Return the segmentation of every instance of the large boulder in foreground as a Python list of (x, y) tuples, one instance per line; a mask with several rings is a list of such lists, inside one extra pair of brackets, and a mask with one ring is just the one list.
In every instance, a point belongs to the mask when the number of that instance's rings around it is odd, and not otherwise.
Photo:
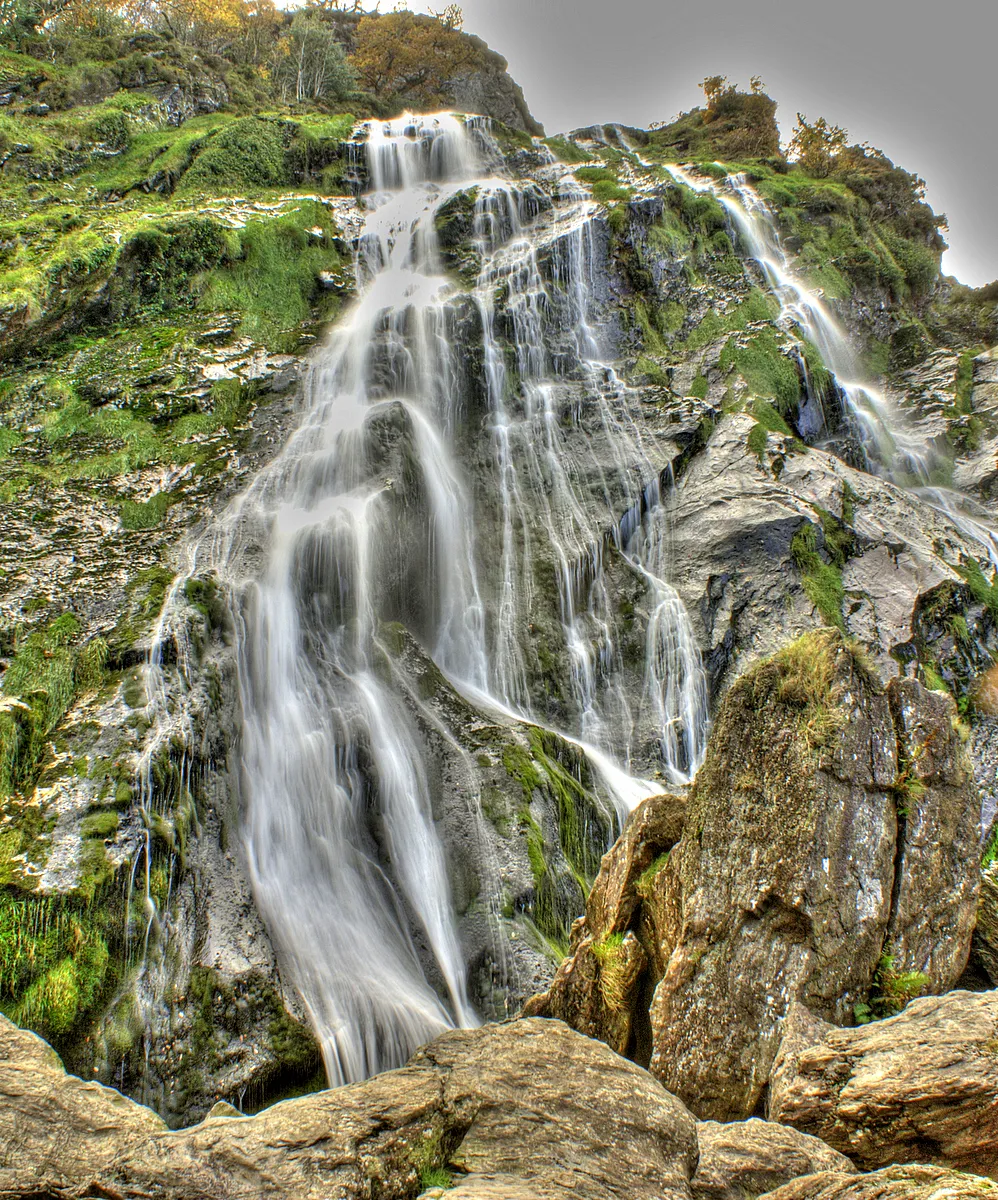
[(784, 1023), (784, 1036), (770, 1082), (769, 1117), (817, 1136), (868, 1170), (894, 1163), (927, 1162), (993, 1177), (998, 1176), (998, 992), (957, 992), (915, 1000), (898, 1016), (854, 1029), (836, 1029), (796, 1006)]
[(72, 1188), (96, 1178), (129, 1147), (166, 1132), (166, 1123), (150, 1109), (131, 1101), (116, 1090), (66, 1074), (58, 1055), (40, 1037), (17, 1027), (0, 1014), (0, 1194), (19, 1189), (26, 1192), (57, 1187)]
[(211, 1116), (192, 1128), (170, 1133), (155, 1114), (108, 1090), (67, 1076), (43, 1042), (0, 1019), (0, 1194), (60, 1189), (98, 1195), (151, 1195), (163, 1200), (251, 1200), (266, 1195), (311, 1200), (378, 1196), (379, 1200), (410, 1200), (446, 1172), (454, 1172), (458, 1196), (522, 1198), (576, 1197), (687, 1200), (697, 1163), (696, 1120), (645, 1071), (557, 1021), (525, 1020), (446, 1034), (419, 1052), (408, 1066), (364, 1082), (280, 1103), (253, 1117)]
[(693, 1200), (742, 1200), (760, 1195), (796, 1178), (821, 1172), (854, 1173), (857, 1169), (848, 1159), (819, 1140), (782, 1125), (757, 1119), (727, 1124), (698, 1122), (697, 1131), (700, 1156), (697, 1171), (692, 1182)]
[(778, 1046), (781, 1020), (795, 1000), (836, 1024), (852, 1023), (855, 1005), (866, 1001), (885, 953), (896, 971), (924, 973), (923, 990), (941, 992), (953, 986), (968, 958), (978, 884), (979, 796), (951, 699), (904, 678), (884, 686), (856, 646), (831, 629), (805, 636), (739, 678), (724, 699), (704, 763), (691, 794), (684, 835), (656, 882), (673, 925), (659, 931), (671, 953), (651, 1006), (653, 1046), (651, 1070), (701, 1117), (731, 1119), (752, 1115), (760, 1102)]
[(977, 900), (979, 845), (979, 797), (953, 702), (907, 678), (883, 683), (858, 647), (832, 628), (807, 634), (736, 680), (720, 707), (703, 766), (689, 795), (681, 837), (675, 842), (680, 802), (664, 797), (644, 802), (604, 861), (566, 959), (547, 993), (530, 1001), (528, 1012), (561, 1018), (643, 1063), (702, 1119), (735, 1120), (753, 1116), (761, 1102), (780, 1040), (782, 1019), (796, 1000), (835, 1024), (852, 1024), (855, 1006), (868, 1003), (886, 967), (924, 993), (951, 989), (967, 963)]
[(972, 1175), (928, 1165), (894, 1166), (894, 1167), (859, 1176), (832, 1172), (825, 1172), (800, 1178), (762, 1196), (756, 1200), (997, 1200), (998, 1187), (989, 1180)]

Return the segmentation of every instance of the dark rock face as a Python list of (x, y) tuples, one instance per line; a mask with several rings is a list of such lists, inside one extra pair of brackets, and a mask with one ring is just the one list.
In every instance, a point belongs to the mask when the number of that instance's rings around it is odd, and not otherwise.
[(781, 1036), (781, 1019), (797, 999), (838, 1024), (852, 1021), (854, 1005), (866, 1002), (885, 957), (897, 972), (919, 972), (922, 990), (941, 991), (951, 988), (966, 964), (976, 904), (975, 858), (979, 834), (977, 790), (950, 700), (907, 679), (884, 686), (860, 653), (834, 630), (808, 635), (739, 679), (722, 702), (705, 763), (690, 794), (683, 834), (665, 861), (675, 829), (665, 829), (666, 800), (646, 802), (605, 861), (567, 959), (548, 994), (532, 1001), (528, 1011), (561, 1016), (640, 1059), (700, 1116), (726, 1120), (752, 1116), (763, 1095)]
[(982, 1175), (998, 1176), (998, 1057), (995, 1052), (998, 1025), (998, 993), (957, 992), (915, 1000), (898, 1016), (854, 1029), (836, 1029), (795, 1005), (784, 1023), (783, 1038), (770, 1081), (769, 1117), (816, 1135), (869, 1170), (893, 1163), (925, 1161)]

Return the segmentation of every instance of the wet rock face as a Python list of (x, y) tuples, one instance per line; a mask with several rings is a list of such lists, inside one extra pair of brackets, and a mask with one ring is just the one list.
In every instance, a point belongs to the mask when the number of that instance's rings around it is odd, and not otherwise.
[[(747, 446), (754, 422), (747, 414), (723, 416), (704, 449), (691, 460), (672, 496), (675, 583), (695, 623), (714, 694), (720, 693), (753, 662), (785, 645), (788, 639), (833, 618), (864, 643), (885, 675), (897, 674), (897, 650), (927, 639), (922, 612), (933, 589), (945, 585), (958, 590), (960, 619), (972, 604), (953, 565), (972, 551), (949, 523), (919, 497), (853, 468), (835, 456), (772, 433), (760, 458)], [(843, 592), (837, 612), (822, 612), (794, 553), (795, 541), (812, 526), (817, 547), (837, 570)], [(913, 646), (906, 658), (917, 656)]]
[(558, 1016), (643, 1062), (701, 1117), (727, 1120), (752, 1116), (763, 1096), (781, 1035), (781, 1019), (795, 999), (837, 1023), (846, 1023), (887, 977), (911, 972), (919, 990), (943, 991), (952, 986), (967, 962), (975, 910), (979, 799), (951, 700), (910, 680), (893, 680), (886, 688), (860, 652), (832, 629), (806, 636), (743, 676), (729, 691), (720, 708), (704, 764), (690, 794), (680, 840), (674, 844), (682, 806), (668, 796), (644, 803), (605, 860), (567, 958), (547, 993), (530, 1001), (527, 1012)]
[(928, 1162), (992, 1177), (998, 1176), (998, 1057), (995, 1052), (998, 1023), (998, 993), (957, 992), (915, 1000), (898, 1016), (854, 1029), (835, 1029), (795, 1006), (784, 1023), (783, 1038), (770, 1081), (769, 1117), (817, 1136), (868, 1170), (894, 1163)]

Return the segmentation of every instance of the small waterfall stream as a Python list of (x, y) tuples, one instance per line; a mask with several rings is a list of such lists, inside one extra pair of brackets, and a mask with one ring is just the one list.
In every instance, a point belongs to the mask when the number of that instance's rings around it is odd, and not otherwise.
[(932, 470), (938, 464), (935, 452), (907, 428), (904, 419), (883, 391), (863, 378), (854, 344), (826, 303), (803, 283), (783, 248), (773, 213), (742, 174), (728, 176), (722, 184), (694, 175), (682, 167), (665, 163), (665, 169), (679, 183), (694, 190), (711, 192), (726, 209), (748, 255), (756, 261), (781, 308), (780, 323), (797, 329), (816, 346), (840, 389), (848, 421), (858, 436), (871, 471), (884, 474), (902, 486), (912, 487), (955, 526), (966, 539), (980, 545), (998, 571), (998, 535), (988, 514), (961, 492), (931, 485)]
[[(531, 672), (523, 651), (538, 607), (539, 566), (553, 566), (560, 635), (572, 685), (560, 734), (582, 749), (619, 817), (663, 784), (636, 774), (632, 760), (638, 728), (653, 727), (660, 774), (675, 783), (689, 781), (702, 759), (709, 718), (704, 677), (687, 615), (670, 584), (660, 480), (668, 464), (629, 418), (625, 389), (605, 360), (592, 318), (595, 206), (574, 180), (552, 175), (549, 194), (488, 173), (503, 161), (483, 120), (440, 114), (367, 124), (363, 146), (370, 185), (357, 256), (358, 297), (312, 363), (304, 418), (284, 449), (218, 522), (209, 556), (235, 596), (246, 794), (245, 839), (254, 892), (288, 978), (301, 995), (321, 1044), (331, 1084), (354, 1080), (403, 1062), (412, 1049), (452, 1024), (474, 1025), (423, 744), (405, 698), (392, 690), (388, 627), (401, 621), (456, 688), (482, 709), (552, 726), (532, 701)], [(649, 609), (643, 688), (626, 688), (620, 626), (605, 565), (609, 553), (644, 591)], [(436, 224), (460, 192), (473, 197), (470, 238), (479, 265), (473, 281), (444, 271)], [(585, 409), (586, 432), (582, 457), (565, 448)]]

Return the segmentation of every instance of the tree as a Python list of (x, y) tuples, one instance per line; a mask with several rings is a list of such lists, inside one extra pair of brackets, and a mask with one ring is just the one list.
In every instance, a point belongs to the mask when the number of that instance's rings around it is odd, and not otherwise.
[(806, 116), (798, 112), (796, 125), (788, 149), (788, 156), (796, 161), (811, 174), (820, 177), (827, 176), (835, 164), (836, 156), (846, 147), (847, 133), (842, 127), (829, 124), (825, 118), (818, 118), (813, 124), (808, 122)]
[(354, 51), (350, 60), (364, 89), (383, 95), (402, 97), (413, 103), (447, 103), (446, 90), (450, 80), (480, 64), (481, 51), (474, 41), (436, 18), (404, 10), (379, 16), (368, 15), (358, 23)]
[(217, 52), (226, 48), (238, 34), (244, 14), (243, 0), (163, 0), (158, 6), (160, 17), (168, 30), (180, 41), (202, 49)]
[(355, 76), (333, 31), (326, 24), (316, 17), (300, 12), (292, 20), (289, 36), (280, 43), (278, 62), (275, 77), (283, 99), (298, 101), (343, 98), (355, 85)]
[(704, 93), (708, 112), (712, 113), (716, 111), (719, 102), (723, 97), (734, 93), (736, 89), (726, 76), (714, 75), (705, 78), (699, 85)]

